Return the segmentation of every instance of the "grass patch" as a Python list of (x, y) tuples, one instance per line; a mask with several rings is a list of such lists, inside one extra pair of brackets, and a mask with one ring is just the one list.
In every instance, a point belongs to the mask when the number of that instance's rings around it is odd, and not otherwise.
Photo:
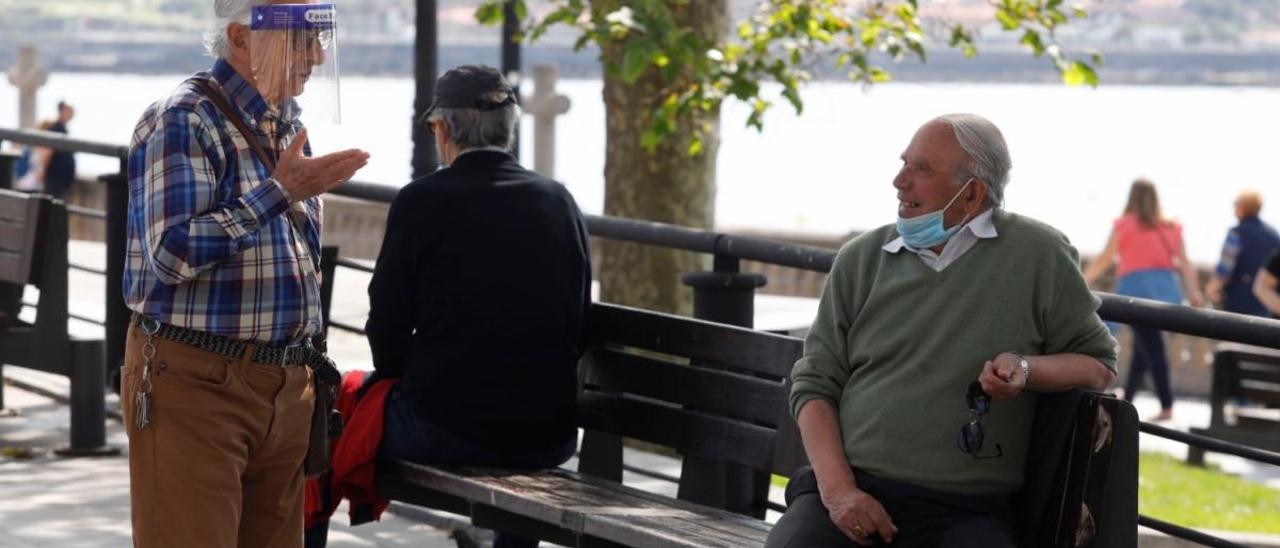
[(1207, 468), (1191, 466), (1169, 455), (1143, 452), (1139, 458), (1139, 510), (1142, 514), (1188, 527), (1268, 533), (1280, 533), (1280, 491), (1223, 473), (1211, 465)]
[[(1166, 454), (1142, 452), (1139, 457), (1139, 510), (1142, 514), (1188, 527), (1267, 533), (1280, 533), (1280, 491), (1224, 473), (1211, 463), (1204, 467), (1189, 466), (1182, 461)], [(787, 484), (787, 478), (773, 474), (771, 481), (773, 485), (784, 488)]]

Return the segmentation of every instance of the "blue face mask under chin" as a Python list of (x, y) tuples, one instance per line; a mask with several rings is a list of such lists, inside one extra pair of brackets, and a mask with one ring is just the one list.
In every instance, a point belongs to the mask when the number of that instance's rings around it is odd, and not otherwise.
[(944, 207), (936, 211), (912, 218), (898, 217), (896, 223), (897, 231), (907, 245), (915, 249), (927, 249), (943, 244), (963, 226), (968, 215), (960, 222), (948, 229), (944, 227), (944, 213), (966, 189), (973, 179), (969, 179)]

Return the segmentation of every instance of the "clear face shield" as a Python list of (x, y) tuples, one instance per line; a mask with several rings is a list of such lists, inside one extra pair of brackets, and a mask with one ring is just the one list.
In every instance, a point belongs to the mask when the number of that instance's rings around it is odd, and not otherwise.
[(306, 112), (308, 121), (330, 121), (335, 124), (341, 123), (338, 69), (338, 46), (336, 38), (336, 9), (333, 4), (317, 3), (256, 5), (252, 10), (250, 28), (250, 47), (251, 67), (258, 90), (273, 108), (280, 108), (293, 99)]

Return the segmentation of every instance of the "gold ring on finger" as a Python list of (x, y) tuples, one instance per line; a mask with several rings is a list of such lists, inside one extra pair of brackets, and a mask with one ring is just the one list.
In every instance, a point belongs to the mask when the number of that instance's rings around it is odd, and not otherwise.
[(852, 531), (855, 537), (862, 538), (866, 536), (865, 530), (859, 525), (855, 525), (852, 529)]

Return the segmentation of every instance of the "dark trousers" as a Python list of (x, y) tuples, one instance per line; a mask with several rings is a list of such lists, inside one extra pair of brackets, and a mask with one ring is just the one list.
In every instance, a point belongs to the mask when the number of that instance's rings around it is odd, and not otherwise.
[[(379, 460), (404, 460), (429, 464), (468, 466), (498, 466), (509, 468), (534, 470), (555, 467), (571, 458), (576, 448), (576, 439), (549, 451), (532, 451), (525, 453), (501, 452), (477, 446), (420, 418), (414, 410), (412, 399), (402, 392), (397, 384), (388, 393), (384, 415), (383, 435), (378, 454)], [(533, 548), (539, 545), (538, 540), (497, 532), (493, 547), (498, 548)], [(329, 527), (327, 522), (312, 527), (307, 533), (306, 548), (323, 548)]]
[(1131, 326), (1134, 340), (1132, 352), (1131, 366), (1125, 384), (1125, 401), (1131, 401), (1149, 369), (1162, 409), (1171, 409), (1173, 405), (1173, 397), (1171, 385), (1170, 369), (1162, 332), (1156, 329), (1147, 327)]
[[(890, 546), (897, 548), (1014, 548), (1013, 515), (1008, 496), (971, 496), (947, 494), (905, 483), (872, 476), (863, 472), (856, 472), (858, 486), (881, 503), (899, 530), (892, 544), (885, 544), (878, 535), (871, 537), (874, 546)], [(857, 546), (832, 522), (827, 509), (822, 502), (811, 470), (805, 469), (794, 477), (787, 490), (788, 509), (772, 530), (764, 548), (848, 548)]]

